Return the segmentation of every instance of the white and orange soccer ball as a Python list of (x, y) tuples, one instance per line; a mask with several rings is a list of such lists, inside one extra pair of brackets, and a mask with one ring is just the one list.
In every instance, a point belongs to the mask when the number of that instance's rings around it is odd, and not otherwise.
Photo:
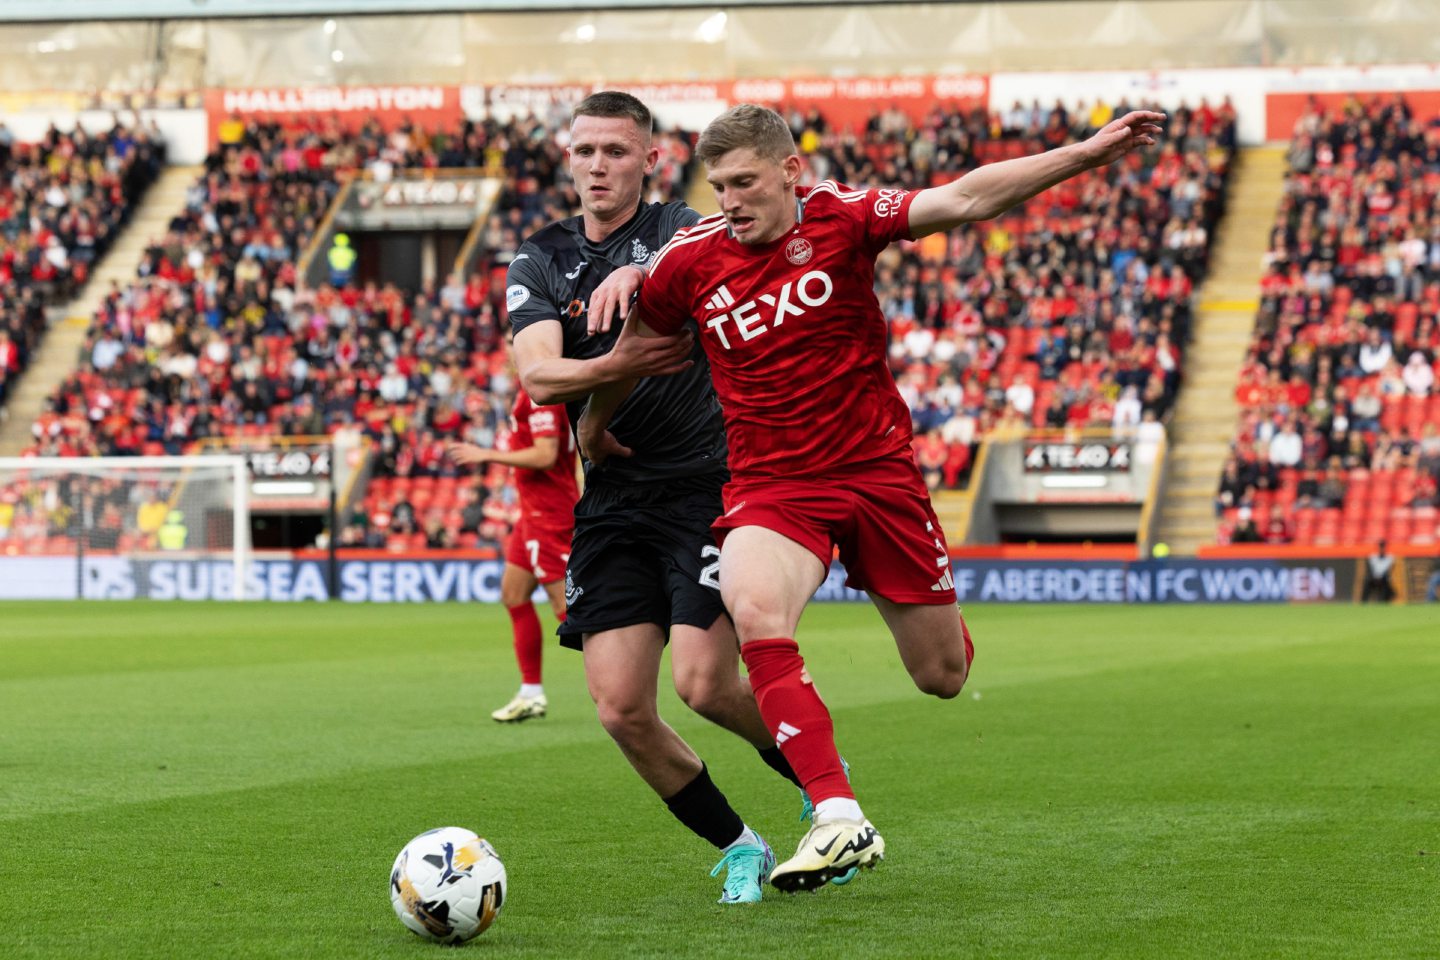
[(390, 895), (395, 912), (405, 926), (422, 938), (445, 944), (460, 944), (482, 934), (497, 918), (506, 898), (506, 871), (492, 845), (472, 832), (460, 827), (442, 827), (422, 833), (407, 844), (395, 860), (390, 877)]

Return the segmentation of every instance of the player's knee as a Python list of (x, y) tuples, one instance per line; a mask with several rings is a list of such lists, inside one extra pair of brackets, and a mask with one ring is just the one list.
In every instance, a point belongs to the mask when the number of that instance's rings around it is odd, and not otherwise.
[(598, 717), (602, 726), (616, 743), (628, 745), (642, 745), (649, 740), (658, 724), (658, 716), (652, 703), (622, 699), (600, 698), (596, 704)]
[(773, 604), (768, 603), (763, 599), (749, 596), (740, 596), (732, 599), (727, 602), (737, 635), (743, 641), (786, 636), (789, 629), (782, 612)]
[(501, 602), (507, 609), (529, 603), (529, 592), (524, 589), (524, 584), (502, 583), (501, 590)]
[(729, 690), (715, 678), (698, 673), (676, 677), (676, 690), (683, 702), (693, 711), (703, 717), (713, 720), (725, 714), (733, 691)]
[(940, 664), (916, 672), (912, 676), (917, 688), (926, 694), (942, 699), (952, 699), (959, 695), (967, 678), (967, 672), (962, 664), (958, 667)]

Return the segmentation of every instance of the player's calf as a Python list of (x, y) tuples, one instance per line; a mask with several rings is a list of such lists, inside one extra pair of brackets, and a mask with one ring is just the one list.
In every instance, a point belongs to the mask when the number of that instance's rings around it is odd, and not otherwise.
[(957, 607), (952, 604), (897, 603), (878, 596), (871, 597), (892, 632), (903, 663), (918, 689), (927, 694), (950, 700), (960, 693), (968, 677), (970, 663), (973, 659), (973, 647), (968, 630)]
[(974, 657), (973, 643), (962, 616), (957, 613), (960, 638), (960, 644), (948, 643), (938, 647), (933, 657), (920, 664), (918, 670), (911, 669), (912, 678), (922, 692), (944, 699), (952, 699), (960, 693), (967, 681), (970, 667)]

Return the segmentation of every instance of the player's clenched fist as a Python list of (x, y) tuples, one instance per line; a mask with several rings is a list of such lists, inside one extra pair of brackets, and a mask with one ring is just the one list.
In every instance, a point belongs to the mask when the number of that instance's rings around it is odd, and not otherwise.
[(589, 406), (577, 422), (577, 439), (580, 451), (583, 457), (597, 467), (613, 456), (629, 457), (633, 455), (633, 450), (619, 443), (600, 418), (591, 415)]
[(465, 466), (472, 466), (486, 462), (490, 457), (491, 451), (473, 444), (456, 441), (446, 443), (446, 455), (455, 464)]

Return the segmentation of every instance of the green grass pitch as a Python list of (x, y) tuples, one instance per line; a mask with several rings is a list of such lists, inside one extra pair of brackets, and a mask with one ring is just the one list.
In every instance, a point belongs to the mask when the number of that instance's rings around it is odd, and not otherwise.
[[(970, 607), (979, 656), (969, 688), (954, 702), (927, 699), (912, 688), (874, 611), (860, 606), (812, 607), (800, 632), (813, 676), (831, 706), (862, 804), (888, 840), (888, 861), (848, 886), (736, 908), (715, 905), (714, 851), (682, 830), (632, 773), (595, 722), (576, 653), (547, 648), (549, 719), (508, 728), (487, 719), (516, 685), (506, 618), (496, 606), (0, 604), (0, 957), (424, 958), (446, 949), (413, 938), (391, 913), (387, 871), (400, 846), (425, 828), (468, 826), (494, 842), (509, 870), (511, 896), (493, 929), (463, 950), (478, 957), (1076, 957), (1435, 957), (1440, 950), (1440, 617), (1433, 608)], [(786, 856), (800, 836), (798, 796), (739, 741), (686, 713), (667, 689), (661, 710), (702, 755), (740, 813)]]

